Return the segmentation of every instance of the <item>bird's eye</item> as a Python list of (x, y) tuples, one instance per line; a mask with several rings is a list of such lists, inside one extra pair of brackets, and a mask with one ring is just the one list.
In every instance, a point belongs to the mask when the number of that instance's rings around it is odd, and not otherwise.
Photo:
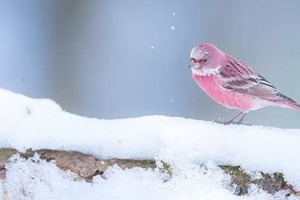
[(202, 59), (202, 62), (207, 62), (207, 59)]

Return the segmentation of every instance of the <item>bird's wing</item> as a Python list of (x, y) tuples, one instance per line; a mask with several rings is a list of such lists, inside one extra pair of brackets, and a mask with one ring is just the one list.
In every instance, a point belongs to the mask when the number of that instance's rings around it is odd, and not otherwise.
[(223, 80), (222, 88), (244, 94), (255, 96), (263, 99), (276, 101), (281, 100), (289, 100), (294, 102), (293, 100), (278, 92), (276, 88), (268, 81), (263, 77), (247, 66), (243, 63), (229, 56), (226, 63), (221, 69), (220, 74)]

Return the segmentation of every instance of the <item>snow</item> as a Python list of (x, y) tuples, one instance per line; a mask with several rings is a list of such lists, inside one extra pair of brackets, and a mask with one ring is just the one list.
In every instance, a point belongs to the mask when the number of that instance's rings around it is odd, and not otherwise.
[[(42, 160), (37, 155), (33, 158), (26, 160), (15, 155), (7, 166), (7, 180), (0, 185), (0, 192), (6, 191), (12, 199), (138, 199), (142, 200), (153, 199), (171, 199), (175, 200), (202, 199), (284, 199), (284, 193), (279, 193), (274, 196), (269, 195), (253, 186), (249, 195), (241, 197), (234, 195), (234, 187), (230, 186), (230, 178), (217, 166), (221, 164), (234, 165), (240, 165), (248, 172), (262, 171), (270, 173), (277, 172), (282, 172), (289, 183), (300, 189), (300, 158), (298, 154), (300, 150), (300, 129), (283, 129), (259, 126), (242, 126), (232, 125), (226, 126), (210, 122), (176, 117), (158, 116), (148, 116), (133, 118), (111, 120), (86, 118), (63, 111), (61, 107), (51, 100), (43, 99), (34, 99), (5, 90), (0, 89), (0, 121), (0, 148), (11, 147), (23, 151), (29, 148), (36, 149), (48, 148), (46, 149), (73, 150), (91, 154), (100, 159), (118, 158), (129, 159), (155, 159), (158, 163), (162, 161), (171, 164), (174, 175), (167, 181), (166, 174), (158, 170), (145, 170), (137, 168), (129, 169), (124, 171), (115, 166), (109, 169), (105, 174), (106, 180), (97, 175), (91, 183), (80, 181), (75, 181), (72, 172), (64, 172), (57, 168), (54, 163), (49, 163)], [(288, 199), (297, 199), (293, 196)]]
[[(171, 25), (171, 30), (175, 30), (175, 26), (173, 25)], [(172, 15), (174, 18), (176, 15), (176, 14), (173, 10)]]
[(150, 200), (157, 199), (161, 200), (210, 199), (219, 199), (232, 200), (245, 199), (250, 200), (265, 199), (280, 199), (280, 194), (276, 194), (273, 198), (271, 195), (253, 188), (252, 195), (247, 197), (241, 197), (233, 195), (231, 190), (224, 187), (224, 181), (229, 183), (229, 177), (222, 172), (213, 163), (207, 163), (206, 167), (195, 168), (188, 171), (182, 171), (181, 175), (174, 176), (169, 182), (163, 182), (159, 173), (151, 170), (143, 170), (138, 168), (123, 170), (117, 167), (110, 168), (106, 173), (107, 181), (99, 177), (94, 178), (93, 183), (87, 183), (83, 181), (74, 181), (71, 173), (64, 173), (56, 167), (53, 163), (49, 163), (36, 157), (26, 160), (16, 156), (13, 160), (7, 167), (8, 171), (7, 176), (8, 181), (6, 185), (7, 190), (12, 199), (46, 199), (50, 200), (58, 199), (62, 200), (103, 199), (108, 200), (112, 199), (133, 200)]

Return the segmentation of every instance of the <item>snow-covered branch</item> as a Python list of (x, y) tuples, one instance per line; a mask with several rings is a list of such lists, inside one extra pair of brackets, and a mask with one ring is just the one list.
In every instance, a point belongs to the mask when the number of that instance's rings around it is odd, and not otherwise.
[[(1, 103), (0, 108), (0, 148), (13, 148), (21, 152), (28, 150), (48, 149), (70, 151), (76, 151), (91, 155), (100, 160), (114, 159), (143, 160), (151, 160), (166, 163), (172, 167), (172, 179), (164, 183), (163, 173), (158, 170), (154, 171), (135, 169), (122, 171), (117, 167), (110, 168), (106, 173), (107, 180), (103, 179), (93, 178), (92, 183), (101, 185), (101, 191), (109, 200), (115, 195), (120, 198), (126, 196), (121, 188), (133, 192), (128, 186), (135, 187), (135, 196), (129, 199), (167, 199), (165, 198), (179, 199), (194, 198), (198, 195), (215, 199), (234, 199), (239, 197), (232, 195), (234, 188), (227, 173), (218, 166), (239, 166), (245, 172), (251, 176), (255, 176), (260, 172), (271, 174), (276, 173), (282, 173), (286, 182), (294, 186), (296, 190), (300, 188), (300, 158), (298, 154), (300, 147), (300, 130), (294, 129), (285, 129), (257, 126), (230, 125), (226, 126), (210, 122), (176, 117), (158, 116), (147, 116), (136, 118), (110, 120), (86, 118), (65, 112), (57, 104), (50, 100), (40, 99), (33, 99), (4, 90), (0, 90)], [(14, 184), (31, 176), (43, 179), (43, 183), (32, 184), (45, 190), (51, 190), (60, 193), (55, 184), (58, 181), (71, 184), (70, 180), (46, 163), (39, 165), (56, 175), (52, 177), (45, 176), (45, 171), (36, 168), (37, 163), (31, 164), (17, 157), (18, 162), (14, 162), (10, 164), (7, 172), (10, 178), (4, 186), (6, 190), (11, 192), (10, 187)], [(284, 194), (278, 193), (274, 196), (270, 196), (256, 188), (250, 188), (248, 198), (260, 199), (274, 198)], [(75, 188), (59, 185), (71, 194), (77, 194)], [(93, 190), (96, 186), (92, 187), (79, 183), (93, 194), (99, 192)], [(112, 191), (110, 184), (120, 188), (120, 192)], [(150, 196), (146, 197), (142, 194), (151, 189), (153, 191)], [(26, 171), (9, 171), (21, 166)], [(130, 179), (129, 186), (122, 185), (123, 181), (127, 183)], [(175, 189), (175, 194), (168, 194)], [(179, 188), (189, 188), (188, 191)], [(104, 193), (103, 188), (108, 189)], [(16, 195), (20, 194), (14, 190)]]

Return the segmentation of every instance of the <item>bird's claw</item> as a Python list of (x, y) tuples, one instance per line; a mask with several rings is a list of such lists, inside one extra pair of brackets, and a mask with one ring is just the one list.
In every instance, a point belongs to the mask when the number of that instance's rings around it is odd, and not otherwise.
[(213, 121), (213, 123), (215, 123), (225, 125), (242, 125), (251, 126), (251, 124), (248, 124), (240, 122), (234, 122), (230, 121), (226, 122), (217, 121)]

